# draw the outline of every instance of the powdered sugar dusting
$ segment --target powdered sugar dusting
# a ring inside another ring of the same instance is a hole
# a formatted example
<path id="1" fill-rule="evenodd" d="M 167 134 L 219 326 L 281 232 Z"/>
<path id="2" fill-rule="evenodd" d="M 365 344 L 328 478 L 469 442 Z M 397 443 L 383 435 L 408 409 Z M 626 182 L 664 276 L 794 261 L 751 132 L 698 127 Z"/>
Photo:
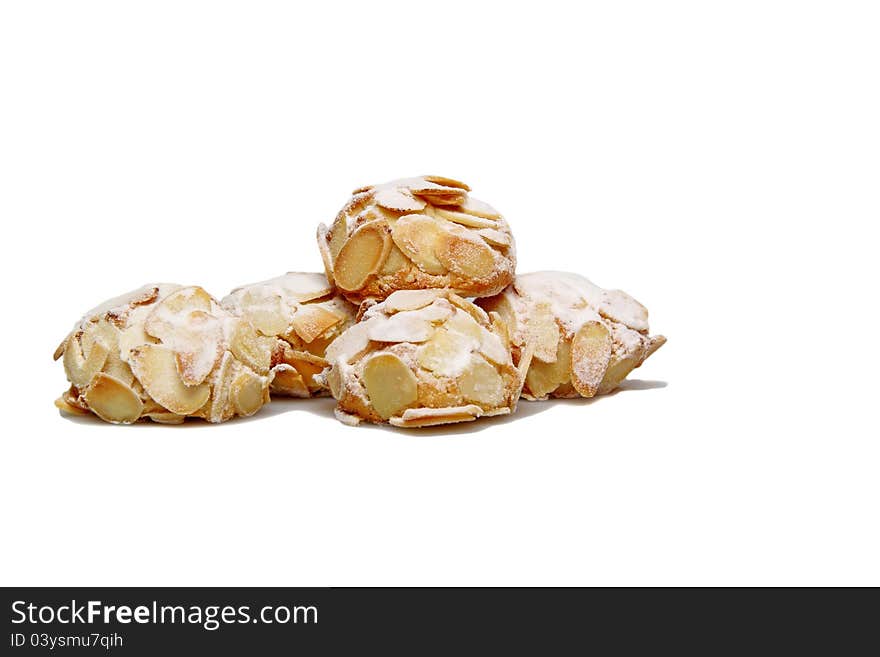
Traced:
<path id="1" fill-rule="evenodd" d="M 238 287 L 223 300 L 222 304 L 227 306 L 227 300 L 232 302 L 246 290 L 260 289 L 261 293 L 267 295 L 275 294 L 284 298 L 288 298 L 302 302 L 330 295 L 333 291 L 324 274 L 312 272 L 289 272 L 281 276 L 251 284 Z"/>
<path id="2" fill-rule="evenodd" d="M 646 309 L 634 299 L 620 290 L 606 290 L 596 285 L 586 278 L 577 274 L 566 272 L 542 271 L 517 276 L 514 287 L 521 295 L 534 299 L 546 299 L 551 303 L 553 311 L 568 332 L 576 331 L 578 327 L 601 316 L 620 322 L 637 331 L 648 331 L 648 314 Z"/>

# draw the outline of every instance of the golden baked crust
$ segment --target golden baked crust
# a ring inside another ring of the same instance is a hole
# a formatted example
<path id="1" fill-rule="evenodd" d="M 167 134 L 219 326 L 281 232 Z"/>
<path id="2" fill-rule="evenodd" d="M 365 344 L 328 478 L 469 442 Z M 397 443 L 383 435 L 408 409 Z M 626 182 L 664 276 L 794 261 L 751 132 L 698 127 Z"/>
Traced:
<path id="1" fill-rule="evenodd" d="M 478 297 L 495 295 L 512 282 L 515 269 L 515 244 L 508 224 L 494 208 L 470 196 L 468 185 L 452 179 L 436 175 L 395 180 L 381 185 L 358 188 L 342 209 L 329 229 L 323 224 L 319 225 L 317 237 L 328 279 L 351 301 L 358 302 L 371 297 L 380 300 L 397 290 L 448 288 L 464 296 Z"/>
<path id="2" fill-rule="evenodd" d="M 213 422 L 220 422 L 237 415 L 250 416 L 268 401 L 269 370 L 277 341 L 260 335 L 249 322 L 234 316 L 224 309 L 202 288 L 163 284 L 146 286 L 96 307 L 81 319 L 55 352 L 55 359 L 61 358 L 71 386 L 55 403 L 62 412 L 78 414 L 91 412 L 107 422 L 126 424 L 145 418 L 161 423 L 176 424 L 188 417 L 198 417 Z"/>
<path id="3" fill-rule="evenodd" d="M 514 362 L 521 362 L 524 357 L 530 360 L 521 394 L 528 399 L 591 397 L 613 391 L 628 375 L 666 342 L 665 336 L 648 336 L 648 312 L 639 302 L 620 290 L 603 290 L 580 275 L 563 272 L 536 272 L 517 276 L 515 282 L 500 295 L 476 301 L 482 308 L 499 316 L 508 327 Z"/>
<path id="4" fill-rule="evenodd" d="M 232 313 L 247 320 L 264 336 L 278 339 L 279 347 L 275 352 L 270 373 L 270 386 L 273 394 L 297 397 L 308 397 L 327 393 L 327 389 L 320 377 L 316 377 L 327 365 L 324 355 L 326 346 L 354 322 L 357 308 L 336 292 L 322 273 L 289 272 L 277 278 L 237 288 L 221 301 L 221 305 Z"/>
<path id="5" fill-rule="evenodd" d="M 399 427 L 417 427 L 473 420 L 479 417 L 510 413 L 514 409 L 522 384 L 522 374 L 512 362 L 505 326 L 492 321 L 481 309 L 448 290 L 407 290 L 394 292 L 384 302 L 370 306 L 364 313 L 362 319 L 329 345 L 325 354 L 330 366 L 323 375 L 338 403 L 337 418 L 353 425 L 362 420 L 379 423 L 386 422 Z"/>

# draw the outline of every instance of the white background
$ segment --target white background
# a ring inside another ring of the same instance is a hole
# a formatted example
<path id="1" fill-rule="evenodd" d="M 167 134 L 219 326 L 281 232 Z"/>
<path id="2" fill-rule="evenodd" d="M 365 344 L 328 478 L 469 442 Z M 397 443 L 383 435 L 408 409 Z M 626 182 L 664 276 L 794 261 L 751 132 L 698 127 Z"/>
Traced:
<path id="1" fill-rule="evenodd" d="M 880 219 L 880 23 L 875 2 L 478 3 L 472 2 L 244 3 L 5 2 L 0 10 L 0 213 L 3 229 L 2 418 L 0 583 L 8 585 L 629 585 L 880 584 L 876 225 Z M 636 373 L 630 389 L 592 402 L 522 403 L 516 416 L 420 433 L 344 426 L 333 420 L 330 400 L 277 402 L 252 419 L 219 425 L 120 427 L 61 418 L 51 403 L 66 384 L 52 351 L 81 313 L 106 298 L 155 280 L 203 285 L 215 294 L 290 270 L 321 270 L 314 227 L 331 219 L 354 187 L 424 172 L 458 177 L 507 215 L 519 243 L 519 270 L 574 269 L 603 286 L 626 289 L 650 308 L 652 328 L 670 341 Z"/>

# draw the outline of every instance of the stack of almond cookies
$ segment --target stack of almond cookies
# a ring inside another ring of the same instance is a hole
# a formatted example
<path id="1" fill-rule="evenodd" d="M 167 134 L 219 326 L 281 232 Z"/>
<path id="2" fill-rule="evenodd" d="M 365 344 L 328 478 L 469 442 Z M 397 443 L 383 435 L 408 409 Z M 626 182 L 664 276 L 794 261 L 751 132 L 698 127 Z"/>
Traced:
<path id="1" fill-rule="evenodd" d="M 57 349 L 71 386 L 55 403 L 63 413 L 93 414 L 110 423 L 131 423 L 143 418 L 172 425 L 194 416 L 213 422 L 254 414 L 274 396 L 308 397 L 330 393 L 337 401 L 336 417 L 349 425 L 365 421 L 418 428 L 512 413 L 519 398 L 588 397 L 609 392 L 665 342 L 665 337 L 648 335 L 648 310 L 623 291 L 602 289 L 576 273 L 544 272 L 516 275 L 515 242 L 508 223 L 495 209 L 469 195 L 470 187 L 454 179 L 425 175 L 357 189 L 329 227 L 318 226 L 318 242 L 326 273 L 289 273 L 275 279 L 240 287 L 219 301 L 199 287 L 155 283 L 107 302 L 86 313 Z"/>

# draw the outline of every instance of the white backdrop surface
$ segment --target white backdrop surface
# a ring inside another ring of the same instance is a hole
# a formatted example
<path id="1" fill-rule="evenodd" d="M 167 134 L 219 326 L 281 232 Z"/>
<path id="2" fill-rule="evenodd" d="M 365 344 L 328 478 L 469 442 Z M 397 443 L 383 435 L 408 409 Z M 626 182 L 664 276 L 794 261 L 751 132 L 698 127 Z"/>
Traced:
<path id="1" fill-rule="evenodd" d="M 89 2 L 4 3 L 0 12 L 0 212 L 3 226 L 2 428 L 0 584 L 13 585 L 395 585 L 880 584 L 878 497 L 876 225 L 880 215 L 880 48 L 877 4 L 850 2 L 447 3 Z M 253 418 L 221 425 L 119 427 L 61 417 L 51 404 L 66 384 L 51 352 L 79 315 L 102 300 L 154 280 L 204 285 L 213 295 L 290 270 L 321 270 L 314 233 L 360 185 L 425 172 L 457 177 L 507 216 L 518 242 L 519 270 L 566 269 L 629 292 L 650 308 L 652 330 L 670 339 L 620 393 L 592 401 L 522 403 L 516 416 L 421 432 L 344 426 L 333 420 L 331 400 L 276 402 Z"/>

